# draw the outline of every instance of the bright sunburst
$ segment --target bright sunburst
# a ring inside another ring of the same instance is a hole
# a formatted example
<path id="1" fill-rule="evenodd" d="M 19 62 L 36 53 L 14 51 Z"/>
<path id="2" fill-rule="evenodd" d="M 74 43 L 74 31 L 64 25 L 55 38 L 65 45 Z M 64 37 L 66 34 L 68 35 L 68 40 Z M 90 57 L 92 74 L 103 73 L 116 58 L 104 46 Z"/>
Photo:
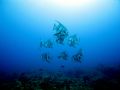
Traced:
<path id="1" fill-rule="evenodd" d="M 96 0 L 51 0 L 51 3 L 59 6 L 65 8 L 65 7 L 68 8 L 72 8 L 80 6 L 85 6 L 89 5 L 94 4 Z"/>
<path id="2" fill-rule="evenodd" d="M 33 6 L 36 7 L 45 6 L 43 7 L 49 6 L 53 6 L 61 8 L 67 9 L 69 9 L 67 8 L 72 9 L 70 8 L 75 9 L 79 7 L 83 7 L 83 8 L 87 6 L 87 7 L 90 6 L 95 5 L 97 1 L 98 0 L 27 0 L 27 4 L 28 3 Z"/>

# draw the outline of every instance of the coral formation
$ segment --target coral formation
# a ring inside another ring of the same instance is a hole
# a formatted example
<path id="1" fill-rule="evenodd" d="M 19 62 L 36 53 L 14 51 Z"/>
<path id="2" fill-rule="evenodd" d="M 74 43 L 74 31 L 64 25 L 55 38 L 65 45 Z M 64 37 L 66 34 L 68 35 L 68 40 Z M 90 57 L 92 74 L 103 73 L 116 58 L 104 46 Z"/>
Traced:
<path id="1" fill-rule="evenodd" d="M 109 70 L 112 68 L 106 67 L 101 67 L 98 71 L 98 69 L 91 71 L 90 70 L 91 74 L 88 72 L 84 72 L 79 69 L 72 70 L 68 70 L 65 72 L 58 72 L 60 71 L 51 72 L 44 69 L 40 69 L 40 70 L 36 71 L 29 73 L 31 72 L 25 72 L 20 74 L 6 75 L 5 73 L 1 74 L 0 72 L 1 77 L 0 78 L 0 90 L 120 90 L 120 70 L 118 67 L 117 69 L 113 68 L 112 71 L 109 72 Z M 109 76 L 108 73 L 109 73 L 112 72 L 112 76 Z M 104 69 L 108 71 L 105 73 L 104 74 Z M 69 73 L 71 74 L 68 74 Z M 73 76 L 70 76 L 71 75 Z M 100 76 L 102 77 L 99 77 Z"/>

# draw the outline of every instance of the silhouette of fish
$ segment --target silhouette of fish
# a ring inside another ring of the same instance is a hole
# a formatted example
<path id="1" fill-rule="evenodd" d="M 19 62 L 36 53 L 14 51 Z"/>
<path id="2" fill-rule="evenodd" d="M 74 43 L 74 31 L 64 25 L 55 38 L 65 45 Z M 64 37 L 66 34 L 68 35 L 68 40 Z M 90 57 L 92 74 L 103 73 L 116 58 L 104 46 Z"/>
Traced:
<path id="1" fill-rule="evenodd" d="M 51 58 L 49 54 L 50 53 L 42 53 L 41 55 L 41 59 L 49 63 L 50 63 Z"/>
<path id="2" fill-rule="evenodd" d="M 75 47 L 79 42 L 80 41 L 78 37 L 76 36 L 78 35 L 72 35 L 68 37 L 68 45 L 71 47 Z"/>
<path id="3" fill-rule="evenodd" d="M 72 60 L 75 61 L 80 62 L 81 64 L 83 55 L 82 49 L 80 49 L 77 53 L 72 56 Z"/>
<path id="4" fill-rule="evenodd" d="M 60 59 L 67 60 L 68 59 L 68 55 L 64 50 L 63 53 L 62 51 L 58 57 Z"/>
<path id="5" fill-rule="evenodd" d="M 46 40 L 48 41 L 41 41 L 40 44 L 41 49 L 43 47 L 48 48 L 52 48 L 53 46 L 53 42 L 50 40 Z"/>
<path id="6" fill-rule="evenodd" d="M 56 40 L 57 43 L 62 44 L 63 44 L 63 43 L 65 39 L 68 35 L 68 32 L 66 27 L 58 21 L 57 22 L 56 20 L 57 24 L 54 24 L 53 29 L 54 31 L 55 29 L 55 33 L 53 35 L 55 36 Z"/>

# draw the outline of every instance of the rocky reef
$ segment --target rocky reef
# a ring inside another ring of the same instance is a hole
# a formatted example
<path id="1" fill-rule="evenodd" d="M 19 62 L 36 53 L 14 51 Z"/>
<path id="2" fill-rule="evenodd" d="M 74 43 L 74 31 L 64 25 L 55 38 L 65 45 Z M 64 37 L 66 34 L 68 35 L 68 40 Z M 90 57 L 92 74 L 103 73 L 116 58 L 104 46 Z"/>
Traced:
<path id="1" fill-rule="evenodd" d="M 43 69 L 40 69 L 36 71 L 31 72 L 27 72 L 21 73 L 19 74 L 15 73 L 11 75 L 9 75 L 3 72 L 0 73 L 0 90 L 120 90 L 120 68 L 115 69 L 117 68 L 106 67 L 104 67 L 99 68 L 98 70 L 98 68 L 89 72 L 86 72 L 82 70 L 78 69 L 72 70 L 68 70 L 64 72 L 60 71 L 51 71 Z M 112 75 L 109 75 L 110 74 Z"/>

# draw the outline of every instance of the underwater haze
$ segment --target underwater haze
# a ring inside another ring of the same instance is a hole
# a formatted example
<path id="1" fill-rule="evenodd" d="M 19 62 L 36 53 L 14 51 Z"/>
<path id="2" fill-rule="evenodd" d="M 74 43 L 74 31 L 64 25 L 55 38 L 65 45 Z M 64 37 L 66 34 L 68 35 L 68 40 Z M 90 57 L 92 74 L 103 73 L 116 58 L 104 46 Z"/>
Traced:
<path id="1" fill-rule="evenodd" d="M 93 67 L 100 64 L 111 65 L 115 65 L 120 63 L 120 35 L 120 1 L 118 0 L 89 0 L 88 4 L 86 0 L 83 3 L 82 0 L 77 0 L 82 2 L 81 4 L 77 6 L 64 4 L 64 5 L 58 3 L 54 3 L 54 0 L 1 0 L 0 3 L 0 17 L 1 15 L 0 22 L 0 43 L 1 41 L 0 48 L 1 48 L 0 69 L 7 71 L 16 70 L 22 70 L 40 68 L 40 67 L 47 68 L 47 67 L 53 69 L 57 68 L 62 64 L 69 68 L 73 68 L 78 66 L 82 68 L 88 68 Z M 50 49 L 43 49 L 45 50 L 50 53 L 51 53 L 54 60 L 51 61 L 51 63 L 47 63 L 41 60 L 40 55 L 41 51 L 40 46 L 40 40 L 53 39 L 54 39 L 53 32 L 53 26 L 56 20 L 60 21 L 60 22 L 66 26 L 70 34 L 75 34 L 80 37 L 80 45 L 75 48 L 71 48 L 61 45 L 55 46 L 54 48 Z M 65 61 L 57 60 L 55 57 L 57 56 L 56 52 L 62 49 L 63 49 L 67 51 L 67 53 L 71 54 L 75 52 L 79 47 L 83 49 L 83 54 L 84 52 L 82 63 L 75 63 L 70 61 L 70 60 Z"/>
<path id="2" fill-rule="evenodd" d="M 8 73 L 15 72 L 19 73 L 22 72 L 26 72 L 38 70 L 43 70 L 43 69 L 57 72 L 58 71 L 77 70 L 81 70 L 85 71 L 95 69 L 100 66 L 101 67 L 113 67 L 120 66 L 120 0 L 0 0 L 0 71 Z M 60 24 L 64 26 L 64 29 L 68 31 L 68 35 L 62 37 L 62 35 L 59 36 L 57 32 L 55 35 L 55 30 L 53 30 L 54 26 Z M 72 35 L 76 35 L 79 39 L 79 43 L 74 47 L 69 46 L 67 42 L 68 37 Z M 81 49 L 82 51 L 82 57 L 77 58 L 75 53 L 77 53 Z M 47 40 L 51 40 L 53 45 L 52 47 L 46 46 L 49 45 L 44 42 Z M 67 55 L 67 57 L 58 56 L 64 51 L 65 51 L 64 55 Z M 43 47 L 40 47 L 40 43 L 42 43 Z M 64 40 L 64 42 L 60 41 L 56 40 Z M 44 54 L 48 52 L 50 54 Z M 46 88 L 42 90 L 47 90 Z"/>

